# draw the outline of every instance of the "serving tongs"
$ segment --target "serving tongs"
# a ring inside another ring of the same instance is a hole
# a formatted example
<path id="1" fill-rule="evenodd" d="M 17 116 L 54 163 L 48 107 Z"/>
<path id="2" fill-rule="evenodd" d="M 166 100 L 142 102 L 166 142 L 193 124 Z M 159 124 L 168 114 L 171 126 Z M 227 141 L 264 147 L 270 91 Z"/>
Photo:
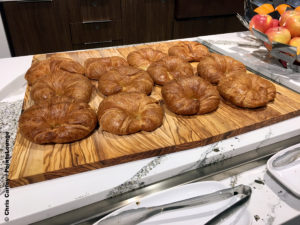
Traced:
<path id="1" fill-rule="evenodd" d="M 93 225 L 131 225 L 137 224 L 159 213 L 189 207 L 212 203 L 224 200 L 229 198 L 235 196 L 239 199 L 232 204 L 227 207 L 206 223 L 207 224 L 217 224 L 225 218 L 235 209 L 243 204 L 250 198 L 252 191 L 250 187 L 245 185 L 240 185 L 235 187 L 221 190 L 212 193 L 191 198 L 167 204 L 160 205 L 151 207 L 142 207 L 140 208 L 127 210 L 115 215 L 103 218 L 94 223 Z"/>

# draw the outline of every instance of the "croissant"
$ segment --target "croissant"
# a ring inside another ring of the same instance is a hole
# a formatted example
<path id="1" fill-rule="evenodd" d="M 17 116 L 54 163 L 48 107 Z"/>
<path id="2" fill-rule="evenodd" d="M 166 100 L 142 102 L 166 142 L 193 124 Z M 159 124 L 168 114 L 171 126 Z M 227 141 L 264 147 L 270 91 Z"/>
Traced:
<path id="1" fill-rule="evenodd" d="M 162 95 L 165 103 L 168 109 L 174 113 L 184 115 L 203 114 L 211 112 L 217 109 L 220 101 L 220 97 L 216 87 L 212 86 L 209 82 L 197 76 L 192 76 L 192 77 L 177 79 L 179 80 L 174 80 L 168 83 L 162 87 Z"/>
<path id="2" fill-rule="evenodd" d="M 134 67 L 128 66 L 122 66 L 107 72 L 101 76 L 98 82 L 98 88 L 101 93 L 105 95 L 110 95 L 115 94 L 121 92 L 139 92 L 147 94 L 147 95 L 151 93 L 153 86 L 153 81 L 149 74 L 145 71 Z"/>
<path id="3" fill-rule="evenodd" d="M 218 85 L 218 89 L 222 97 L 235 105 L 245 108 L 255 108 L 264 106 L 270 101 L 274 100 L 276 93 L 276 89 L 274 84 L 255 74 L 243 72 L 233 72 L 226 75 L 226 77 L 222 77 Z"/>
<path id="4" fill-rule="evenodd" d="M 127 60 L 130 65 L 141 69 L 146 70 L 151 63 L 159 60 L 168 55 L 158 50 L 155 50 L 151 48 L 143 48 L 136 51 L 130 52 L 127 57 Z"/>
<path id="5" fill-rule="evenodd" d="M 68 58 L 53 56 L 45 60 L 39 61 L 38 61 L 32 64 L 32 65 L 28 70 L 25 75 L 25 79 L 27 80 L 29 85 L 33 85 L 34 83 L 35 82 L 44 76 L 50 73 L 58 71 L 61 71 L 67 74 L 75 73 L 78 74 L 84 74 L 84 69 L 79 63 L 72 60 L 72 59 Z"/>
<path id="6" fill-rule="evenodd" d="M 67 143 L 82 139 L 88 135 L 94 130 L 97 123 L 97 116 L 93 109 L 86 103 L 60 103 L 56 104 L 39 106 L 35 105 L 22 112 L 19 122 L 19 126 L 21 134 L 30 141 L 38 144 L 57 143 Z"/>
<path id="7" fill-rule="evenodd" d="M 123 92 L 113 95 L 109 96 L 102 101 L 99 106 L 98 111 L 98 119 L 100 126 L 103 130 L 114 134 L 123 135 L 135 133 L 139 131 L 152 131 L 162 125 L 163 118 L 164 113 L 162 107 L 158 104 L 156 100 L 142 93 L 127 93 Z"/>
<path id="8" fill-rule="evenodd" d="M 245 72 L 246 72 L 246 69 L 244 65 L 240 62 L 232 58 L 232 57 L 220 55 L 219 54 L 211 53 L 211 54 L 202 58 L 199 63 L 197 67 L 197 69 L 198 75 L 207 80 L 213 84 L 218 84 L 220 78 L 224 76 L 228 73 L 236 71 Z"/>
<path id="9" fill-rule="evenodd" d="M 30 93 L 31 97 L 36 104 L 50 104 L 62 102 L 84 102 L 88 103 L 92 92 L 92 85 L 88 78 L 80 74 L 70 73 L 72 74 L 66 74 L 61 71 L 55 71 L 57 72 L 50 73 L 44 76 L 43 79 L 40 79 L 34 83 L 31 89 Z"/>
<path id="10" fill-rule="evenodd" d="M 100 77 L 105 73 L 120 66 L 128 66 L 128 65 L 127 61 L 123 58 L 118 56 L 113 56 L 111 57 L 95 58 L 91 58 L 87 59 L 84 63 L 85 71 L 86 76 L 91 79 L 99 80 Z"/>
<path id="11" fill-rule="evenodd" d="M 151 63 L 147 70 L 147 71 L 151 76 L 156 84 L 163 85 L 170 81 L 174 79 L 178 79 L 182 77 L 189 77 L 194 76 L 193 69 L 191 65 L 187 62 L 180 58 L 175 56 L 167 56 L 156 62 Z"/>
<path id="12" fill-rule="evenodd" d="M 191 41 L 182 41 L 177 44 L 169 48 L 168 53 L 171 56 L 176 56 L 180 57 L 184 60 L 189 62 L 198 61 L 203 57 L 209 54 L 209 50 L 203 45 L 197 42 Z"/>

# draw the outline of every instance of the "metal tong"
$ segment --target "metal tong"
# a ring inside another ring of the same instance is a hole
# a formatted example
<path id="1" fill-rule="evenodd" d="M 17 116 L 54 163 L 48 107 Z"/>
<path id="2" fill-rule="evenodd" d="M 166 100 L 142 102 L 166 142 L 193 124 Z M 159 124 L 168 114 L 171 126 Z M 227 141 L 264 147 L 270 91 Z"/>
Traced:
<path id="1" fill-rule="evenodd" d="M 191 198 L 167 204 L 150 207 L 143 207 L 136 209 L 132 209 L 124 211 L 116 215 L 101 219 L 94 223 L 93 225 L 130 225 L 137 224 L 159 213 L 178 209 L 211 203 L 221 201 L 229 198 L 235 196 L 241 198 L 233 204 L 229 206 L 205 224 L 217 224 L 221 220 L 228 216 L 236 207 L 240 206 L 244 203 L 250 198 L 252 191 L 250 187 L 245 185 L 240 185 L 235 187 L 221 190 L 212 193 Z"/>

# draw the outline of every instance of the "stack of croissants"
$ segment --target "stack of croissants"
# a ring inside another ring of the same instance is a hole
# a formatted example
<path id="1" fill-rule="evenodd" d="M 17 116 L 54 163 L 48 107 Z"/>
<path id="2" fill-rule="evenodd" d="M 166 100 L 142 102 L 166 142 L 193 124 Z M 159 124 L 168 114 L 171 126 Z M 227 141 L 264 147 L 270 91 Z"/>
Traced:
<path id="1" fill-rule="evenodd" d="M 25 77 L 30 87 L 30 96 L 34 104 L 23 112 L 19 121 L 19 126 L 21 134 L 32 142 L 40 144 L 55 143 L 70 143 L 87 137 L 96 127 L 98 121 L 101 130 L 119 135 L 126 135 L 142 131 L 153 131 L 162 125 L 164 114 L 163 103 L 169 111 L 179 115 L 200 115 L 215 111 L 218 107 L 222 95 L 223 100 L 242 108 L 255 108 L 264 106 L 275 98 L 276 90 L 273 84 L 257 75 L 248 73 L 242 63 L 230 57 L 208 52 L 207 48 L 198 42 L 188 41 L 178 42 L 168 49 L 168 54 L 152 48 L 144 48 L 128 53 L 127 60 L 119 56 L 96 58 L 90 58 L 85 61 L 83 66 L 70 58 L 59 57 L 55 55 L 45 60 L 35 62 L 28 70 Z M 101 102 L 96 113 L 89 105 L 93 88 L 97 88 L 97 93 L 105 97 Z M 154 85 L 161 86 L 161 94 L 163 102 L 150 97 Z M 191 62 L 199 62 L 197 66 L 197 73 L 194 72 Z M 94 87 L 91 80 L 98 80 L 98 86 Z"/>

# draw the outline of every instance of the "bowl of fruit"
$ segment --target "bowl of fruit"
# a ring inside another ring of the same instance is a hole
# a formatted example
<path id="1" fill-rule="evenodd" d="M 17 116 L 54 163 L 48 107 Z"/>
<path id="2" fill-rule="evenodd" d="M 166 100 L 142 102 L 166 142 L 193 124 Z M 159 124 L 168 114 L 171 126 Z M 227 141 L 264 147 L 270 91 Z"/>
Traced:
<path id="1" fill-rule="evenodd" d="M 284 66 L 297 72 L 300 72 L 300 0 L 284 1 L 279 1 L 249 0 L 245 0 L 245 11 L 244 18 L 240 18 L 244 25 L 248 27 L 252 34 L 262 41 L 273 57 L 278 58 L 283 65 Z"/>

